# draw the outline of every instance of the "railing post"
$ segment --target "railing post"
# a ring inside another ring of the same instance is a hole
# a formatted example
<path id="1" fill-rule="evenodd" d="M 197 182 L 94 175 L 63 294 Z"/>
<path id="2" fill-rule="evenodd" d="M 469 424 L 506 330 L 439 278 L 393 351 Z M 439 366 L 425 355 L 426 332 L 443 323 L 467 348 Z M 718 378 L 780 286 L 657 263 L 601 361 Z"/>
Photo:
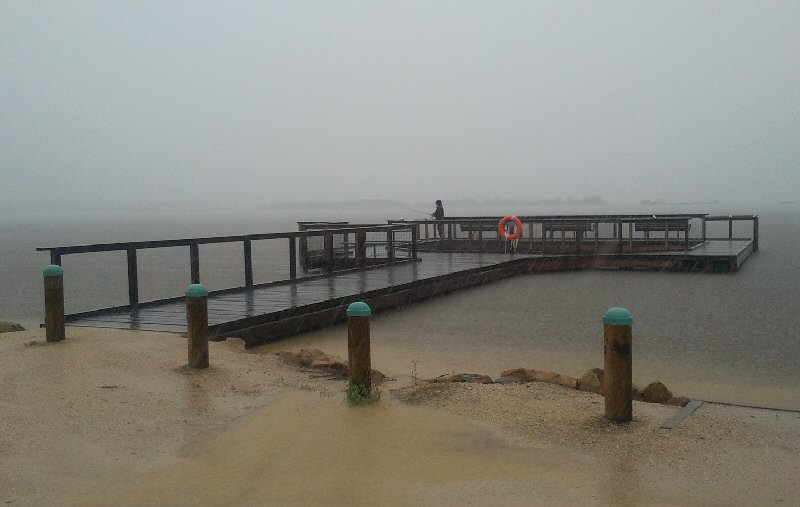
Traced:
<path id="1" fill-rule="evenodd" d="M 299 257 L 301 268 L 305 273 L 308 269 L 307 258 L 308 242 L 307 235 L 303 234 L 305 235 L 299 237 L 298 241 L 299 245 Z"/>
<path id="2" fill-rule="evenodd" d="M 349 384 L 348 393 L 352 388 L 357 388 L 363 397 L 368 398 L 371 391 L 371 364 L 370 341 L 370 323 L 371 309 L 365 302 L 354 302 L 348 306 L 347 312 L 348 322 L 348 351 L 349 373 Z"/>
<path id="3" fill-rule="evenodd" d="M 604 331 L 604 378 L 605 418 L 615 422 L 626 422 L 632 420 L 632 327 L 633 317 L 627 309 L 615 307 L 609 309 L 603 317 Z"/>
<path id="4" fill-rule="evenodd" d="M 418 229 L 416 225 L 411 227 L 411 256 L 413 260 L 417 260 L 418 256 L 417 250 L 418 234 Z"/>
<path id="5" fill-rule="evenodd" d="M 51 264 L 44 269 L 45 322 L 46 334 L 46 341 L 51 342 L 61 341 L 65 339 L 64 294 L 63 277 L 63 269 L 57 265 Z"/>
<path id="6" fill-rule="evenodd" d="M 542 250 L 543 254 L 546 250 L 547 238 L 547 231 L 546 222 L 542 221 Z"/>
<path id="7" fill-rule="evenodd" d="M 127 249 L 127 260 L 128 282 L 129 304 L 132 308 L 139 304 L 138 275 L 137 250 L 135 248 Z"/>
<path id="8" fill-rule="evenodd" d="M 326 271 L 331 272 L 334 270 L 334 257 L 333 234 L 329 232 L 324 234 L 324 249 L 325 255 L 327 262 L 327 267 Z"/>
<path id="9" fill-rule="evenodd" d="M 669 250 L 669 220 L 665 220 L 665 248 Z"/>
<path id="10" fill-rule="evenodd" d="M 244 240 L 243 245 L 244 262 L 245 280 L 245 286 L 250 287 L 253 285 L 253 279 L 252 256 L 252 247 L 251 240 Z"/>
<path id="11" fill-rule="evenodd" d="M 532 219 L 529 223 L 529 242 L 530 246 L 529 247 L 529 251 L 532 251 L 534 246 L 534 223 Z"/>
<path id="12" fill-rule="evenodd" d="M 366 231 L 359 231 L 355 233 L 356 239 L 355 251 L 356 263 L 356 267 L 361 268 L 365 267 L 366 261 Z"/>
<path id="13" fill-rule="evenodd" d="M 208 291 L 203 285 L 197 284 L 191 284 L 186 291 L 186 304 L 188 347 L 188 367 L 192 369 L 200 369 L 207 368 L 209 364 L 208 327 Z"/>
<path id="14" fill-rule="evenodd" d="M 701 231 L 702 233 L 702 241 L 704 244 L 707 240 L 707 221 L 705 216 L 703 216 L 702 219 Z"/>
<path id="15" fill-rule="evenodd" d="M 753 251 L 758 251 L 759 245 L 759 217 L 755 214 L 753 217 Z"/>
<path id="16" fill-rule="evenodd" d="M 454 244 L 453 244 L 455 229 L 455 224 L 449 222 L 447 231 L 448 237 L 448 251 L 453 253 L 454 249 Z"/>
<path id="17" fill-rule="evenodd" d="M 386 234 L 386 245 L 387 259 L 388 263 L 393 263 L 395 259 L 394 244 L 394 231 L 390 229 Z"/>
<path id="18" fill-rule="evenodd" d="M 684 232 L 684 247 L 687 251 L 688 250 L 690 246 L 689 237 L 689 232 L 691 224 L 690 219 L 687 219 L 685 223 L 686 223 L 686 226 Z M 681 233 L 678 233 L 678 237 L 679 235 Z"/>
<path id="19" fill-rule="evenodd" d="M 629 246 L 629 252 L 633 252 L 633 234 L 634 236 L 633 229 L 633 222 L 628 222 Z"/>
<path id="20" fill-rule="evenodd" d="M 600 236 L 599 222 L 595 221 L 597 222 L 594 222 L 594 240 L 595 251 L 599 251 L 599 234 Z"/>
<path id="21" fill-rule="evenodd" d="M 732 240 L 733 238 L 733 220 L 731 215 L 729 215 L 729 221 L 728 219 L 729 225 L 729 240 Z"/>
<path id="22" fill-rule="evenodd" d="M 295 239 L 294 237 L 289 237 L 289 278 L 294 280 L 297 276 L 297 249 Z"/>
<path id="23" fill-rule="evenodd" d="M 190 278 L 192 284 L 200 284 L 199 265 L 199 251 L 197 242 L 190 244 Z"/>

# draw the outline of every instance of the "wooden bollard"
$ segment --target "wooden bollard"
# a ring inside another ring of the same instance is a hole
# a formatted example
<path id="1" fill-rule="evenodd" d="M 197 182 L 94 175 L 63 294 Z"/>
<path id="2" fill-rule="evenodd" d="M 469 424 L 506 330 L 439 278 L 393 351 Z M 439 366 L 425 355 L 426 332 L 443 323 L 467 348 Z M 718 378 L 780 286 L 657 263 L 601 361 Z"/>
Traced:
<path id="1" fill-rule="evenodd" d="M 616 422 L 627 422 L 632 420 L 632 327 L 633 317 L 629 311 L 624 308 L 615 307 L 609 309 L 603 317 L 604 329 L 604 374 L 605 416 L 608 420 Z"/>
<path id="2" fill-rule="evenodd" d="M 48 265 L 44 270 L 45 312 L 46 341 L 51 342 L 57 342 L 65 339 L 64 297 L 63 274 L 64 273 L 62 267 L 57 265 Z"/>
<path id="3" fill-rule="evenodd" d="M 197 369 L 207 368 L 209 364 L 208 325 L 208 291 L 202 284 L 191 284 L 186 291 L 186 296 L 188 343 L 188 368 Z"/>
<path id="4" fill-rule="evenodd" d="M 370 328 L 371 307 L 363 302 L 356 302 L 349 305 L 347 310 L 348 322 L 348 349 L 349 371 L 349 382 L 360 387 L 362 392 L 366 394 L 370 392 L 371 386 Z"/>

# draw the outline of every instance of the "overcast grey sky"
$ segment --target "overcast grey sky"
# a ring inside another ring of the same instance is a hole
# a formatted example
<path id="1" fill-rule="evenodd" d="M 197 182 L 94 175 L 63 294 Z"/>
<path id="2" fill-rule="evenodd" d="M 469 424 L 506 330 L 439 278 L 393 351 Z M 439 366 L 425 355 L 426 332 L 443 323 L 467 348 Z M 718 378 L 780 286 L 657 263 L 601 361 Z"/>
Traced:
<path id="1" fill-rule="evenodd" d="M 645 199 L 690 200 L 795 200 L 800 182 L 800 1 L 708 2 L 426 1 L 212 2 L 32 1 L 0 1 L 0 162 L 5 200 L 38 201 L 52 194 L 65 201 L 108 202 L 134 200 L 232 202 L 247 204 L 287 200 L 382 198 L 422 201 L 438 198 L 540 198 L 600 196 L 611 202 Z"/>

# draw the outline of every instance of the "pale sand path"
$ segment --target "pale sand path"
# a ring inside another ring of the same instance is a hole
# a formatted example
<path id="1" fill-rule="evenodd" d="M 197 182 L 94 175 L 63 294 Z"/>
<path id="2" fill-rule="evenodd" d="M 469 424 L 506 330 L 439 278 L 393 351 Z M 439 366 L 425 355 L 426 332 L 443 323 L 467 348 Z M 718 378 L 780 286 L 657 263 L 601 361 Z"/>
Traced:
<path id="1" fill-rule="evenodd" d="M 635 402 L 633 424 L 617 427 L 603 422 L 601 397 L 548 385 L 460 385 L 410 390 L 407 378 L 385 384 L 381 401 L 372 407 L 349 407 L 343 400 L 344 382 L 317 378 L 283 365 L 275 355 L 246 353 L 223 343 L 211 343 L 211 369 L 200 372 L 187 372 L 185 338 L 170 334 L 68 328 L 66 342 L 46 345 L 41 329 L 0 335 L 0 403 L 3 429 L 0 435 L 0 503 L 11 505 L 732 505 L 797 505 L 800 501 L 800 414 L 706 405 L 676 430 L 661 430 L 658 426 L 678 409 Z"/>

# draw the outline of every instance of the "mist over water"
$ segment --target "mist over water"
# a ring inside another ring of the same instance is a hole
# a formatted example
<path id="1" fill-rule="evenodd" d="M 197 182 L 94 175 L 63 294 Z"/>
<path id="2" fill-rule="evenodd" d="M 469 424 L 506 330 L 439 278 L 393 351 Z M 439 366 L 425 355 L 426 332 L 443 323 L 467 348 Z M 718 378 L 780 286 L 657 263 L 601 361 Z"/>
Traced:
<path id="1" fill-rule="evenodd" d="M 421 377 L 464 371 L 496 375 L 505 368 L 524 367 L 555 370 L 578 376 L 591 367 L 602 366 L 602 315 L 610 306 L 624 306 L 634 313 L 634 382 L 642 386 L 656 379 L 665 382 L 676 395 L 800 408 L 800 345 L 797 330 L 800 289 L 800 248 L 800 211 L 793 207 L 777 208 L 760 214 L 760 250 L 735 274 L 677 273 L 615 271 L 581 271 L 517 277 L 376 315 L 373 321 L 374 366 L 396 376 L 410 374 L 414 361 Z M 296 230 L 297 220 L 348 220 L 352 222 L 383 222 L 387 218 L 421 218 L 408 210 L 338 210 L 305 212 L 211 213 L 126 213 L 61 217 L 4 214 L 0 221 L 0 271 L 4 290 L 0 295 L 0 318 L 34 326 L 43 320 L 42 269 L 50 261 L 46 253 L 34 251 L 36 247 L 124 241 L 182 238 Z M 127 275 L 124 252 L 63 256 L 67 313 L 127 303 Z M 140 299 L 144 300 L 181 295 L 189 283 L 188 247 L 139 252 Z M 243 259 L 240 244 L 200 246 L 201 281 L 212 290 L 243 285 Z M 256 283 L 288 277 L 288 246 L 284 240 L 253 243 L 254 274 Z M 265 347 L 264 351 L 315 346 L 346 357 L 346 331 L 341 327 L 290 338 Z M 651 212 L 643 209 L 512 210 L 521 214 Z M 504 214 L 504 210 L 448 209 L 448 215 Z"/>

